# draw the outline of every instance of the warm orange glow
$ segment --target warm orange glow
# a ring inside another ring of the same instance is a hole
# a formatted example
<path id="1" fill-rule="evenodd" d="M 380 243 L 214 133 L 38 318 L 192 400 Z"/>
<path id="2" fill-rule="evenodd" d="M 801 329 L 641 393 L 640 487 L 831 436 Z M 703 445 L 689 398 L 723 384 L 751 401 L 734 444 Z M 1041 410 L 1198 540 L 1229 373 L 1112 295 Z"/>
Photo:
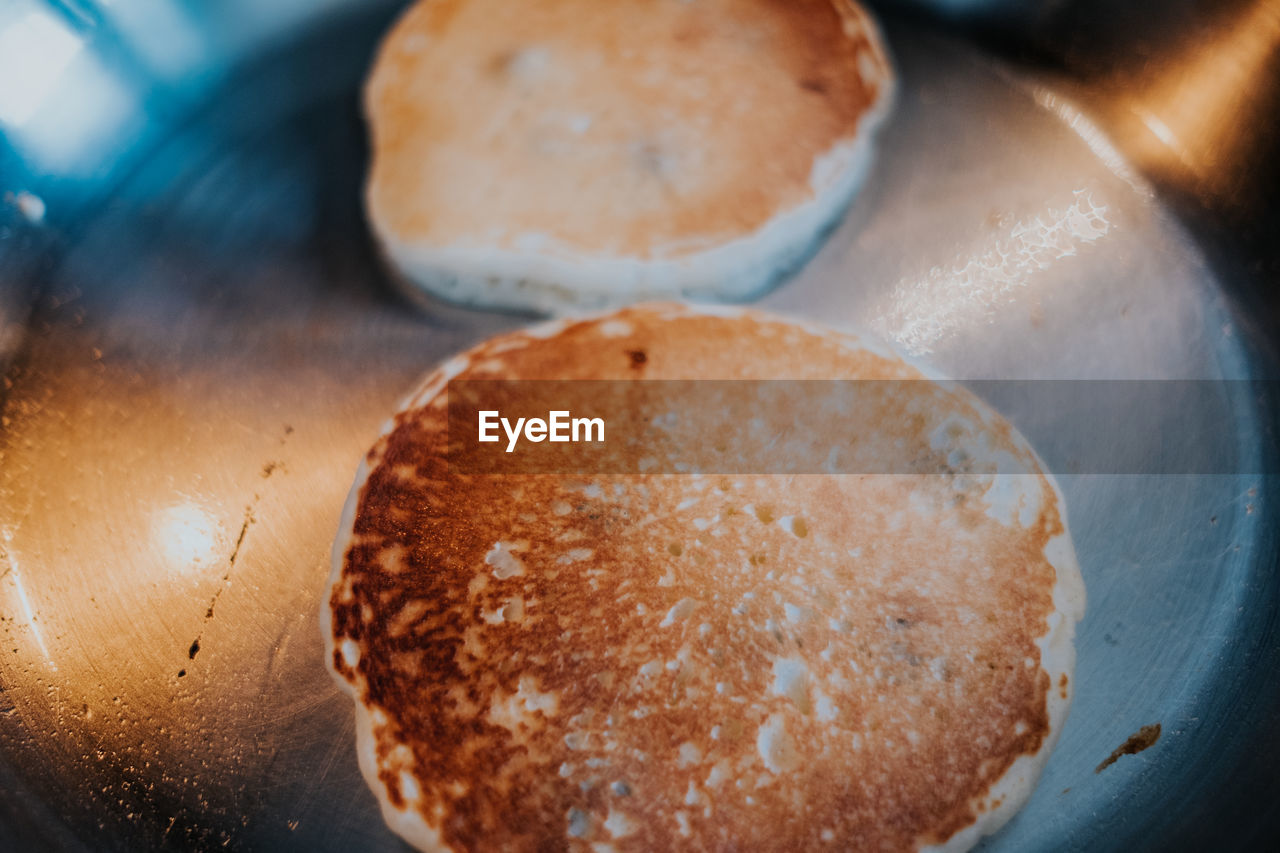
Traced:
<path id="1" fill-rule="evenodd" d="M 1280 0 L 1255 0 L 1215 38 L 1206 39 L 1184 62 L 1174 67 L 1135 102 L 1133 110 L 1159 146 L 1172 153 L 1186 167 L 1199 175 L 1212 169 L 1229 154 L 1258 75 L 1265 72 L 1272 55 L 1280 45 Z M 1140 151 L 1148 159 L 1158 158 L 1158 150 Z"/>
<path id="2" fill-rule="evenodd" d="M 152 535 L 158 551 L 164 554 L 171 573 L 182 573 L 206 564 L 217 556 L 218 536 L 218 524 L 215 518 L 193 502 L 184 502 L 167 507 L 155 513 L 152 524 Z"/>

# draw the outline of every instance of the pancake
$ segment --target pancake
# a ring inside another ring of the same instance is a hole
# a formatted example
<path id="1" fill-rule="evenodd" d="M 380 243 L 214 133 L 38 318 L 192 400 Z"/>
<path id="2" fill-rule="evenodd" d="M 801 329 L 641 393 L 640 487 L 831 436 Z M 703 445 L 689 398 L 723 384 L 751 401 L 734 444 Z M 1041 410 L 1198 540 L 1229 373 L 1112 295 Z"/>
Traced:
<path id="1" fill-rule="evenodd" d="M 914 420 L 884 426 L 906 445 L 969 464 L 937 475 L 469 475 L 447 464 L 447 383 L 464 379 L 926 379 L 920 369 L 855 337 L 742 309 L 651 305 L 499 336 L 444 364 L 409 398 L 364 460 L 346 506 L 333 553 L 332 585 L 322 613 L 328 665 L 355 701 L 360 765 L 390 827 L 421 850 L 564 848 L 610 851 L 665 849 L 966 849 L 1005 822 L 1027 798 L 1064 722 L 1073 686 L 1073 628 L 1084 610 L 1084 589 L 1067 529 L 1062 497 L 1029 446 L 1009 425 L 964 390 L 944 390 L 932 405 L 951 424 L 942 440 Z M 937 382 L 915 381 L 902 393 L 937 391 Z"/>
<path id="2" fill-rule="evenodd" d="M 397 21 L 381 46 L 364 94 L 373 150 L 366 197 L 368 218 L 389 260 L 410 286 L 453 301 L 482 306 L 554 311 L 677 295 L 710 300 L 740 300 L 758 293 L 801 260 L 850 201 L 869 165 L 872 133 L 887 110 L 893 76 L 872 20 L 851 0 L 533 0 L 516 4 L 493 0 L 423 0 Z"/>

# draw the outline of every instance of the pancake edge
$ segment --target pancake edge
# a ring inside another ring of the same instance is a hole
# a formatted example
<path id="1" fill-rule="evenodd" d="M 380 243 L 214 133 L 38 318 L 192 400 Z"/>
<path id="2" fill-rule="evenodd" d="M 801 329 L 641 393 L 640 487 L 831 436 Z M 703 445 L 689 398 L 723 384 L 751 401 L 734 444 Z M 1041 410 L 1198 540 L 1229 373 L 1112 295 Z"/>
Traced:
<path id="1" fill-rule="evenodd" d="M 1045 544 L 1044 555 L 1056 573 L 1051 593 L 1053 608 L 1046 618 L 1046 632 L 1035 640 L 1041 654 L 1039 669 L 1050 678 L 1045 700 L 1049 721 L 1048 731 L 1037 752 L 1021 754 L 985 793 L 968 801 L 977 818 L 938 844 L 919 838 L 915 846 L 919 853 L 961 853 L 1003 828 L 1029 800 L 1066 724 L 1075 690 L 1075 625 L 1085 616 L 1087 593 L 1070 534 L 1065 499 L 1053 475 L 1023 435 L 1009 423 L 1012 440 L 1017 448 L 1029 452 L 1055 498 L 1063 531 Z M 330 574 L 319 609 L 326 668 L 340 688 L 354 700 L 358 760 L 362 775 L 377 800 L 386 825 L 412 846 L 427 853 L 456 853 L 415 809 L 397 809 L 388 798 L 378 772 L 374 718 L 360 695 L 367 685 L 351 683 L 332 666 L 335 647 L 330 601 L 342 578 L 346 552 L 354 542 L 354 522 L 363 489 L 373 469 L 365 453 L 345 502 L 331 553 Z M 788 323 L 801 329 L 874 354 L 895 358 L 922 372 L 930 381 L 947 381 L 938 371 L 861 334 L 778 313 L 733 306 L 671 304 L 646 306 L 667 316 L 762 317 Z M 384 423 L 374 444 L 393 433 L 397 414 L 424 405 L 444 389 L 448 381 L 470 367 L 470 352 L 492 339 L 488 337 L 429 371 Z M 613 309 L 557 318 L 495 336 L 523 333 L 541 338 L 552 338 L 574 323 L 595 321 L 614 314 Z M 966 390 L 985 417 L 1005 418 L 986 403 Z M 1068 677 L 1064 696 L 1056 685 L 1063 675 Z"/>
<path id="2" fill-rule="evenodd" d="M 689 252 L 672 245 L 659 250 L 650 258 L 593 253 L 554 243 L 545 234 L 519 234 L 514 242 L 531 241 L 542 248 L 526 249 L 476 245 L 432 245 L 402 237 L 385 222 L 373 200 L 373 183 L 366 178 L 363 205 L 385 263 L 391 268 L 396 285 L 412 302 L 428 304 L 431 297 L 474 308 L 526 311 L 549 315 L 619 306 L 635 302 L 674 298 L 713 302 L 745 302 L 764 295 L 807 261 L 842 218 L 868 176 L 874 156 L 876 135 L 886 121 L 896 99 L 897 74 L 877 23 L 868 11 L 853 4 L 843 4 L 859 16 L 867 41 L 883 71 L 873 103 L 858 119 L 855 131 L 815 158 L 808 179 L 813 199 L 776 213 L 753 232 Z M 366 99 L 366 119 L 371 127 L 374 120 Z"/>

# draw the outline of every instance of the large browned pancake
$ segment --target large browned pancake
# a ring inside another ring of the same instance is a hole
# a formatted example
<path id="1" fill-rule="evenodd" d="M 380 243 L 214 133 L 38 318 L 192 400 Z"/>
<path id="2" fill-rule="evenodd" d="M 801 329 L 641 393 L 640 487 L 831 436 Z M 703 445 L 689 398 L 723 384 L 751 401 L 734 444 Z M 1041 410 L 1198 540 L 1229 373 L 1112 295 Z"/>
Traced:
<path id="1" fill-rule="evenodd" d="M 1065 717 L 1072 685 L 1074 624 L 1082 614 L 1085 595 L 1067 533 L 1061 496 L 1025 442 L 1001 419 L 962 391 L 946 396 L 958 422 L 981 425 L 965 441 L 1028 473 L 999 476 L 977 456 L 965 476 L 817 475 L 468 476 L 446 466 L 446 382 L 471 378 L 923 378 L 915 367 L 855 339 L 750 311 L 708 312 L 660 304 L 503 336 L 484 343 L 432 373 L 368 454 L 351 495 L 335 547 L 333 585 L 324 615 L 330 667 L 356 700 L 361 765 L 391 827 L 421 849 L 756 850 L 966 848 L 1007 819 L 1028 796 Z M 928 450 L 938 439 L 900 426 L 902 440 Z"/>
<path id="2" fill-rule="evenodd" d="M 871 20 L 852 0 L 529 0 L 420 0 L 394 25 L 380 51 L 365 93 L 374 153 L 366 196 L 369 218 L 387 253 L 406 276 L 431 292 L 462 302 L 550 309 L 682 293 L 741 298 L 759 289 L 806 250 L 848 202 L 868 164 L 871 134 L 888 105 L 892 74 Z"/>

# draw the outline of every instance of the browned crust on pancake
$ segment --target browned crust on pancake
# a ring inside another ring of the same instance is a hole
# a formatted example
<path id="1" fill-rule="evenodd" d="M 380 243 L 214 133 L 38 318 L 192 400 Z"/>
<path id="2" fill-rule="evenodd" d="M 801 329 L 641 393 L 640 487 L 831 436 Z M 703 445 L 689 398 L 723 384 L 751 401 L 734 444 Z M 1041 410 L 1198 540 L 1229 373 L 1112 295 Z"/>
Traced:
<path id="1" fill-rule="evenodd" d="M 537 233 L 581 251 L 643 257 L 692 241 L 725 241 L 754 232 L 777 214 L 813 199 L 810 177 L 816 158 L 857 134 L 860 121 L 885 96 L 892 74 L 866 14 L 849 0 L 539 0 L 512 4 L 494 0 L 425 0 L 408 9 L 382 45 L 365 97 L 374 141 L 368 205 L 378 227 L 408 243 L 509 246 L 515 235 Z M 545 51 L 554 70 L 528 81 L 510 68 L 530 46 Z M 565 129 L 577 113 L 592 118 L 589 130 Z"/>
<path id="2" fill-rule="evenodd" d="M 371 452 L 341 576 L 333 591 L 334 669 L 357 688 L 357 700 L 388 715 L 375 729 L 382 785 L 397 808 L 417 808 L 453 849 L 536 849 L 565 846 L 577 809 L 595 837 L 623 849 L 901 849 L 943 841 L 998 804 L 984 796 L 1020 755 L 1036 754 L 1050 734 L 1046 699 L 1051 687 L 1036 644 L 1052 611 L 1055 572 L 1044 556 L 1045 543 L 1064 531 L 1051 486 L 1039 476 L 1045 510 L 1028 529 L 1005 527 L 960 501 L 943 478 L 857 477 L 711 477 L 701 490 L 683 477 L 614 477 L 585 481 L 553 476 L 462 477 L 445 465 L 445 409 L 427 394 Z M 729 319 L 643 308 L 620 312 L 610 321 L 573 322 L 549 340 L 517 333 L 474 349 L 460 378 L 622 378 L 635 375 L 637 351 L 648 377 L 916 377 L 903 363 L 756 314 Z M 894 515 L 911 493 L 946 505 L 953 530 L 909 523 L 894 532 Z M 771 772 L 757 747 L 757 733 L 776 716 L 796 746 Z M 555 695 L 555 711 L 534 711 L 511 728 L 493 722 L 494 704 Z M 498 579 L 485 557 L 497 541 L 521 543 L 522 573 Z M 802 660 L 809 673 L 806 692 L 776 694 L 776 659 Z M 629 815 L 631 833 L 612 840 L 600 824 L 611 810 Z M 400 770 L 408 770 L 424 798 L 411 806 L 401 788 Z M 358 665 L 348 667 L 339 648 L 345 639 L 361 647 Z M 493 614 L 519 597 L 521 615 L 492 624 Z M 684 619 L 662 624 L 685 599 L 697 603 Z M 803 527 L 783 530 L 777 518 L 803 511 Z M 689 525 L 692 515 L 720 519 L 704 531 Z M 1010 428 L 999 422 L 992 432 L 1007 443 Z M 693 496 L 700 503 L 683 513 L 677 504 Z M 410 748 L 407 762 L 392 756 L 401 744 Z"/>

